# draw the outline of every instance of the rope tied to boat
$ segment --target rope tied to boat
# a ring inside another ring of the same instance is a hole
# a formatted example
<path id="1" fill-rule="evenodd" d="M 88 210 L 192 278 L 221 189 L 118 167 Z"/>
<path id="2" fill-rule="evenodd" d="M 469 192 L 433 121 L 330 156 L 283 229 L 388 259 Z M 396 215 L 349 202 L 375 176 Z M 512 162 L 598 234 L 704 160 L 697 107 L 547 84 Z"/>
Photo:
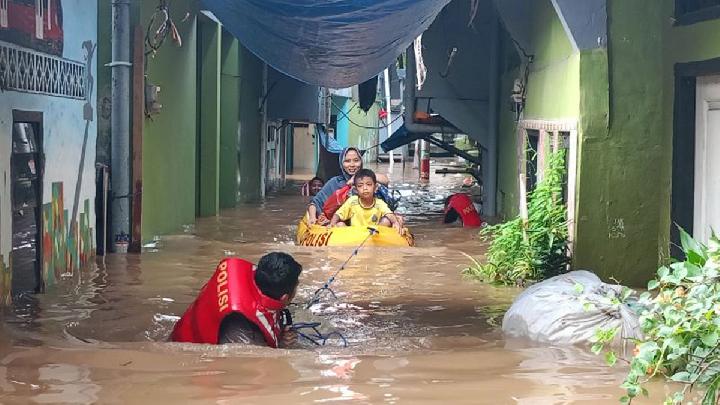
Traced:
<path id="1" fill-rule="evenodd" d="M 317 289 L 310 300 L 306 304 L 305 308 L 308 309 L 312 306 L 320 302 L 321 294 L 328 291 L 334 298 L 338 298 L 330 286 L 331 285 L 342 270 L 343 271 L 352 258 L 356 256 L 362 248 L 372 236 L 378 233 L 377 229 L 368 226 L 369 233 L 359 246 L 354 249 L 352 253 L 341 266 L 326 282 L 321 288 Z"/>
<path id="2" fill-rule="evenodd" d="M 347 339 L 338 331 L 333 331 L 326 334 L 322 333 L 319 329 L 321 322 L 302 322 L 294 323 L 291 313 L 288 309 L 283 309 L 281 313 L 281 318 L 280 322 L 283 329 L 289 325 L 290 330 L 296 332 L 298 336 L 303 338 L 309 341 L 316 346 L 325 346 L 328 341 L 334 337 L 339 338 L 343 343 L 343 347 L 348 347 Z"/>
<path id="3" fill-rule="evenodd" d="M 295 331 L 299 336 L 309 341 L 317 346 L 325 346 L 329 339 L 335 337 L 339 338 L 343 343 L 343 347 L 348 347 L 348 343 L 345 337 L 339 332 L 335 331 L 325 334 L 319 331 L 320 322 L 310 322 L 308 323 L 296 323 L 291 325 L 291 330 Z M 302 330 L 309 330 L 309 332 L 302 332 Z"/>

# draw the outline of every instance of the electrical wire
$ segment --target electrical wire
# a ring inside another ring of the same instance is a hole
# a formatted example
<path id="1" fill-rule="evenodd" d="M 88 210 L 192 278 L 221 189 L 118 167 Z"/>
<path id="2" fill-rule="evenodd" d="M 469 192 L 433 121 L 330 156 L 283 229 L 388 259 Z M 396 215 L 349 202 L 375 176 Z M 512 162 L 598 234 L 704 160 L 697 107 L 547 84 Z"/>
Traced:
<path id="1" fill-rule="evenodd" d="M 330 99 L 331 103 L 343 116 L 345 118 L 352 124 L 356 126 L 364 129 L 377 130 L 384 129 L 390 126 L 404 116 L 399 115 L 394 119 L 388 123 L 382 126 L 374 127 L 367 126 L 359 124 L 355 122 L 336 104 Z M 358 104 L 357 101 L 354 106 L 348 111 L 350 111 L 359 105 Z"/>
<path id="2" fill-rule="evenodd" d="M 148 24 L 145 36 L 145 43 L 146 47 L 145 56 L 156 53 L 160 49 L 169 33 L 180 48 L 182 45 L 182 40 L 174 22 L 170 16 L 169 7 L 167 0 L 160 0 L 159 3 Z"/>

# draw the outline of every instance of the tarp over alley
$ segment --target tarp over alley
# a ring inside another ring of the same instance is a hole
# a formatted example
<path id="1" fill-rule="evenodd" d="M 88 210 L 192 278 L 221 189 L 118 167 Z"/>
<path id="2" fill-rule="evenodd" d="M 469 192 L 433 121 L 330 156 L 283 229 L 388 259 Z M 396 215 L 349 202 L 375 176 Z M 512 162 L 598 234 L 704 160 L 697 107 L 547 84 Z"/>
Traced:
<path id="1" fill-rule="evenodd" d="M 377 74 L 393 63 L 394 59 L 418 36 L 425 31 L 449 0 L 203 0 L 205 7 L 217 17 L 226 29 L 238 38 L 250 50 L 274 68 L 290 76 L 310 84 L 334 88 L 345 88 L 362 82 Z"/>

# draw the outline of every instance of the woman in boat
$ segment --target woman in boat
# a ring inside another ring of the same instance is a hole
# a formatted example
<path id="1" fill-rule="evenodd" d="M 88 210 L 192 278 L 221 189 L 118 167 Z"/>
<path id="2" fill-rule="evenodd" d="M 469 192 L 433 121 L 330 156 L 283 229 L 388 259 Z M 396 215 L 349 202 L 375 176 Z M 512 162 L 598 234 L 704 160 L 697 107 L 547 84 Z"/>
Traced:
<path id="1" fill-rule="evenodd" d="M 353 183 L 353 177 L 356 172 L 363 168 L 362 156 L 360 150 L 354 147 L 349 147 L 344 149 L 339 156 L 339 161 L 342 174 L 334 177 L 328 180 L 320 191 L 314 197 L 307 210 L 307 217 L 310 225 L 318 223 L 323 224 L 327 223 L 334 213 L 347 198 Z M 388 184 L 389 180 L 387 176 L 381 174 L 377 174 L 377 178 L 378 182 L 384 185 Z M 390 196 L 385 187 L 384 193 L 380 193 Z M 326 204 L 330 199 L 332 204 Z M 386 199 L 383 194 L 381 198 Z M 389 205 L 390 201 L 386 201 Z"/>

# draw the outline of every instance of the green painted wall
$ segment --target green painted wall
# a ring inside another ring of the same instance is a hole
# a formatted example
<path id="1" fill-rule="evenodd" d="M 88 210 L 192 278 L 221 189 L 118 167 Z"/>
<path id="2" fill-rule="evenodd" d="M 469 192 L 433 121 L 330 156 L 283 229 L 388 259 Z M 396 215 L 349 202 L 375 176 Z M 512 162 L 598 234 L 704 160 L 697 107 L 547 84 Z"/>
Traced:
<path id="1" fill-rule="evenodd" d="M 198 19 L 199 41 L 199 52 L 198 57 L 199 69 L 198 73 L 199 91 L 199 97 L 197 106 L 199 117 L 198 148 L 198 176 L 197 181 L 199 194 L 198 198 L 197 215 L 202 216 L 210 216 L 217 215 L 219 211 L 220 133 L 220 101 L 221 39 L 221 29 L 219 24 L 203 16 Z"/>
<path id="2" fill-rule="evenodd" d="M 223 30 L 222 35 L 221 65 L 220 142 L 219 204 L 221 209 L 235 207 L 238 197 L 238 132 L 240 117 L 240 79 L 241 75 L 240 56 L 240 46 L 239 41 L 227 32 Z"/>
<path id="3" fill-rule="evenodd" d="M 575 52 L 550 1 L 542 0 L 529 4 L 534 9 L 530 12 L 537 17 L 532 23 L 533 40 L 526 51 L 535 57 L 528 77 L 527 98 L 523 119 L 566 119 L 579 117 L 580 91 L 580 55 Z M 509 218 L 518 215 L 519 196 L 517 172 L 517 127 L 514 119 L 515 115 L 509 108 L 509 97 L 513 88 L 514 80 L 522 74 L 520 70 L 525 68 L 520 64 L 514 44 L 506 34 L 502 37 L 503 71 L 501 78 L 499 100 L 500 109 L 498 153 L 498 198 L 499 218 Z"/>
<path id="4" fill-rule="evenodd" d="M 659 213 L 667 210 L 668 177 L 659 175 L 666 164 L 668 144 L 663 136 L 662 113 L 663 98 L 662 29 L 663 15 L 655 0 L 609 0 L 609 57 L 602 51 L 582 55 L 581 79 L 583 83 L 582 110 L 583 114 L 579 161 L 577 231 L 574 267 L 593 269 L 606 279 L 613 277 L 625 284 L 642 285 L 655 270 L 667 243 L 667 232 L 661 224 Z M 610 98 L 607 105 L 603 96 L 606 79 L 603 65 L 608 66 Z M 609 110 L 609 129 L 602 114 Z"/>
<path id="5" fill-rule="evenodd" d="M 181 49 L 168 40 L 148 65 L 148 81 L 161 86 L 160 103 L 164 106 L 160 113 L 145 121 L 143 140 L 143 239 L 150 239 L 155 235 L 170 233 L 179 230 L 183 224 L 193 224 L 196 212 L 195 197 L 196 166 L 197 100 L 197 56 L 196 19 L 191 19 L 182 23 L 185 11 L 191 8 L 192 0 L 178 0 L 172 3 L 171 12 L 183 41 Z M 140 19 L 145 26 L 156 6 L 155 2 L 142 2 Z"/>
<path id="6" fill-rule="evenodd" d="M 574 267 L 591 269 L 607 279 L 612 277 L 629 285 L 643 285 L 661 263 L 668 259 L 671 195 L 674 82 L 674 67 L 676 63 L 707 60 L 720 57 L 720 19 L 686 26 L 673 26 L 674 0 L 608 0 L 608 48 L 572 53 L 556 18 L 552 16 L 549 2 L 538 2 L 532 13 L 536 16 L 534 30 L 536 40 L 530 52 L 536 55 L 528 89 L 528 103 L 524 118 L 550 118 L 579 117 L 579 135 L 575 248 Z M 517 173 L 515 129 L 511 116 L 501 110 L 499 151 L 500 157 L 499 188 L 503 198 L 501 212 L 506 218 L 517 213 Z M 518 70 L 515 64 L 507 64 L 501 85 L 501 106 L 505 104 Z M 504 49 L 513 49 L 506 43 Z"/>
<path id="7" fill-rule="evenodd" d="M 537 16 L 533 22 L 533 42 L 527 52 L 535 55 L 528 81 L 527 99 L 524 118 L 529 119 L 541 118 L 545 119 L 576 118 L 579 114 L 579 54 L 574 52 L 572 45 L 550 1 L 542 0 L 533 3 L 533 15 Z"/>
<path id="8" fill-rule="evenodd" d="M 237 153 L 239 165 L 238 188 L 238 201 L 243 202 L 259 201 L 262 196 L 261 189 L 262 185 L 261 180 L 262 173 L 261 166 L 261 132 L 262 118 L 259 108 L 259 103 L 263 95 L 263 75 L 264 63 L 243 46 L 240 53 L 241 78 L 240 89 L 240 124 Z"/>
<path id="9" fill-rule="evenodd" d="M 664 69 L 663 73 L 664 93 L 663 113 L 662 117 L 663 127 L 662 137 L 666 146 L 662 176 L 667 180 L 663 191 L 667 204 L 660 213 L 660 224 L 661 230 L 665 230 L 663 237 L 669 240 L 669 230 L 672 226 L 670 214 L 671 200 L 672 156 L 673 122 L 673 110 L 675 93 L 674 84 L 674 66 L 679 63 L 702 61 L 720 57 L 720 19 L 705 21 L 685 26 L 673 26 L 671 17 L 673 13 L 673 0 L 663 0 L 664 26 L 663 36 L 664 42 Z"/>

